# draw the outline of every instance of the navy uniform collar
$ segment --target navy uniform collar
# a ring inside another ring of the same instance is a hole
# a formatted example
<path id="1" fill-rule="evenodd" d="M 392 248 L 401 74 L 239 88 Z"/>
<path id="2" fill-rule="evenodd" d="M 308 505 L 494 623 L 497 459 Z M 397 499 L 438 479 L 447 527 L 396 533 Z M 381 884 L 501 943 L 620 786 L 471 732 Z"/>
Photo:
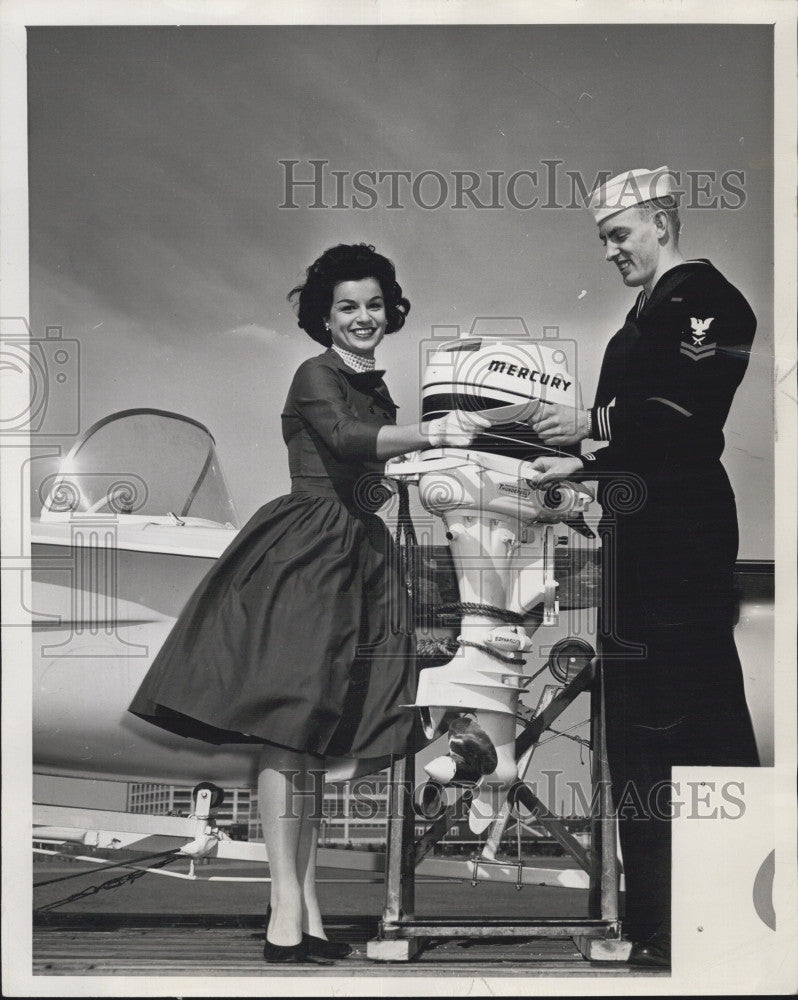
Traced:
<path id="1" fill-rule="evenodd" d="M 641 296 L 638 301 L 637 308 L 637 316 L 643 315 L 654 308 L 688 278 L 702 268 L 708 267 L 714 269 L 710 261 L 706 259 L 695 259 L 681 262 L 664 273 L 657 282 L 650 297 L 646 300 Z"/>

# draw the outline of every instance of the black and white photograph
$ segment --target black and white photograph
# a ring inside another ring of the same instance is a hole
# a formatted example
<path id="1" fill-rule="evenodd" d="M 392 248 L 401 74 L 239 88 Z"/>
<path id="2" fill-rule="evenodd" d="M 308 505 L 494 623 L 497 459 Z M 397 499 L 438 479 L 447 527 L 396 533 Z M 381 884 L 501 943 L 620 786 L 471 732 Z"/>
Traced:
<path id="1" fill-rule="evenodd" d="M 753 995 L 798 989 L 796 834 L 796 3 L 619 2 L 366 4 L 3 0 L 0 6 L 0 280 L 3 716 L 3 994 L 8 996 L 397 995 Z"/>

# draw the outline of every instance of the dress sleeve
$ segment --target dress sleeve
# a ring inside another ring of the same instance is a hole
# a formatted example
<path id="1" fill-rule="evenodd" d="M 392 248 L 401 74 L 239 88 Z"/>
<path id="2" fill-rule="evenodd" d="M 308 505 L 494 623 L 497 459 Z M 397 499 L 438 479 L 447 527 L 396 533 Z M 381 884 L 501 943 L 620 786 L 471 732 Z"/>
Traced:
<path id="1" fill-rule="evenodd" d="M 353 414 L 347 403 L 345 389 L 340 376 L 333 370 L 325 366 L 305 364 L 301 366 L 295 375 L 289 398 L 295 410 L 340 461 L 355 460 L 377 461 L 376 441 L 379 427 L 360 420 Z"/>
<path id="2" fill-rule="evenodd" d="M 745 374 L 756 324 L 755 316 L 739 292 L 727 305 L 713 310 L 717 316 L 689 317 L 690 329 L 680 337 L 673 336 L 653 383 L 657 387 L 647 396 L 627 397 L 610 405 L 594 407 L 590 414 L 594 440 L 608 440 L 608 446 L 594 453 L 582 455 L 587 471 L 618 471 L 622 466 L 645 472 L 661 467 L 680 450 L 691 449 L 710 436 L 719 437 L 737 387 Z"/>

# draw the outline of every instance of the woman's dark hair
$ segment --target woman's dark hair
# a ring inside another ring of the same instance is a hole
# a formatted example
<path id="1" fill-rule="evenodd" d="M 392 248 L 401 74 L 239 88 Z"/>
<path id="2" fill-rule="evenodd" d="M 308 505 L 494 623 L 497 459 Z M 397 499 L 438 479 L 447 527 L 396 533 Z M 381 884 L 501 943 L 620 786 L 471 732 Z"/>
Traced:
<path id="1" fill-rule="evenodd" d="M 307 268 L 305 283 L 294 288 L 288 295 L 289 300 L 296 303 L 299 327 L 305 330 L 314 340 L 329 348 L 332 342 L 331 335 L 324 324 L 330 314 L 335 286 L 342 282 L 374 278 L 379 283 L 384 300 L 387 320 L 386 333 L 390 334 L 401 329 L 410 308 L 410 302 L 402 294 L 401 286 L 397 283 L 394 265 L 389 259 L 376 252 L 374 246 L 362 243 L 352 245 L 342 244 L 329 248 Z"/>

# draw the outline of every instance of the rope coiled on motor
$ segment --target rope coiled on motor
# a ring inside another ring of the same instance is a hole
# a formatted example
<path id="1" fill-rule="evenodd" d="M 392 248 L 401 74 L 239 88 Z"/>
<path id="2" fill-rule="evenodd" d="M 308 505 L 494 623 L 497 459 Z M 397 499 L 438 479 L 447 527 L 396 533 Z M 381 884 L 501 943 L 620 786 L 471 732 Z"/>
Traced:
<path id="1" fill-rule="evenodd" d="M 468 614 L 496 618 L 509 624 L 523 625 L 525 620 L 524 616 L 515 612 L 495 606 L 471 602 L 455 602 L 435 608 L 436 614 L 443 616 L 448 616 Z"/>

